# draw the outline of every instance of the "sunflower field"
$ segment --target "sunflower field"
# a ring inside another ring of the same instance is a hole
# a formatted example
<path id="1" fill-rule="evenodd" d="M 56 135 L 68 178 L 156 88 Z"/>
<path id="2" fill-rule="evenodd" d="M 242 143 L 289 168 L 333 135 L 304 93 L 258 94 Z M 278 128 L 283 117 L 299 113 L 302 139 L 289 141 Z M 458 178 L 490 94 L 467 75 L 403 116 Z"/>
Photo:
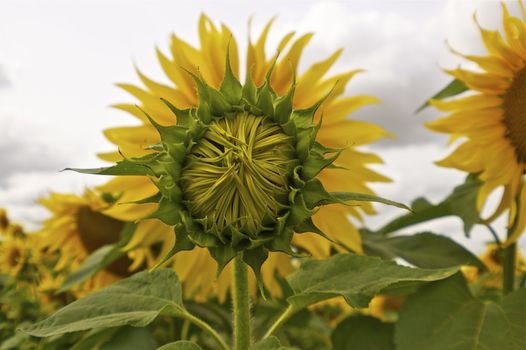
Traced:
<path id="1" fill-rule="evenodd" d="M 386 57 L 373 39 L 384 34 L 394 51 L 403 46 L 389 26 L 394 17 L 385 17 L 387 24 L 372 15 L 345 17 L 346 4 L 319 1 L 303 22 L 277 28 L 280 17 L 245 16 L 238 35 L 219 14 L 238 9 L 241 17 L 250 6 L 239 1 L 207 2 L 217 16 L 201 15 L 191 29 L 182 24 L 191 3 L 178 2 L 169 41 L 147 35 L 110 43 L 130 57 L 134 39 L 162 45 L 146 53 L 157 61 L 157 78 L 135 62 L 136 83 L 117 83 L 125 102 L 111 101 L 121 120 L 105 120 L 103 134 L 110 149 L 91 160 L 72 156 L 62 168 L 38 146 L 34 162 L 24 158 L 20 139 L 1 146 L 0 167 L 6 178 L 0 177 L 0 349 L 77 350 L 295 350 L 526 350 L 526 241 L 521 237 L 526 229 L 526 1 L 475 1 L 475 15 L 461 20 L 478 33 L 465 48 L 446 41 L 447 54 L 458 58 L 458 65 L 414 67 L 418 77 L 404 80 L 404 68 L 384 75 L 405 83 L 409 96 L 387 90 L 387 96 L 402 96 L 386 103 L 410 108 L 399 128 L 386 114 L 370 122 L 359 113 L 384 100 L 355 87 L 355 81 L 375 74 L 355 67 L 352 55 L 361 56 L 360 49 L 374 52 L 363 63 L 379 64 Z M 74 37 L 62 62 L 60 52 L 42 53 L 63 63 L 64 72 L 41 72 L 58 78 L 46 80 L 49 90 L 38 88 L 36 101 L 21 96 L 23 110 L 39 110 L 40 128 L 26 140 L 36 139 L 51 130 L 70 142 L 72 149 L 96 153 L 101 149 L 90 141 L 89 117 L 83 111 L 103 94 L 76 93 L 61 85 L 59 95 L 72 96 L 69 127 L 46 122 L 46 100 L 63 75 L 79 70 L 87 78 L 96 69 L 70 60 L 100 23 L 107 21 L 102 6 L 93 11 L 78 11 L 78 21 L 89 21 L 89 32 L 72 23 L 70 30 L 40 14 L 43 4 L 17 8 L 26 18 L 45 18 L 36 28 L 56 25 L 57 34 Z M 382 158 L 399 139 L 414 137 L 404 124 L 422 127 L 425 139 L 448 134 L 438 145 L 442 160 L 426 153 L 426 145 L 399 156 L 409 165 L 397 174 Z M 310 50 L 314 33 L 302 31 L 324 13 L 332 14 L 323 26 L 357 29 L 368 20 L 378 33 L 358 32 L 357 49 L 348 44 L 349 57 L 323 27 L 318 39 L 330 52 L 327 56 Z M 25 163 L 18 192 L 38 184 L 39 192 L 23 210 L 10 195 L 10 155 Z M 456 171 L 458 182 L 443 178 L 438 196 L 433 190 L 443 175 L 427 175 L 412 154 L 420 154 L 440 174 Z M 82 183 L 81 190 L 59 191 L 55 184 L 65 175 Z M 122 12 L 123 18 L 111 18 L 116 34 L 130 4 L 113 1 L 107 11 Z M 492 28 L 481 22 L 477 6 L 483 6 L 496 19 Z M 144 12 L 134 26 L 156 27 L 160 21 Z M 446 1 L 412 1 L 411 6 L 424 13 L 428 6 L 442 6 Z M 425 76 L 437 73 L 445 84 L 424 86 Z M 38 168 L 45 163 L 54 169 L 52 176 L 39 178 Z M 419 34 L 402 21 L 398 25 L 419 43 Z M 51 45 L 52 38 L 37 37 L 26 45 Z M 399 5 L 402 1 L 372 1 L 370 7 Z M 428 53 L 415 51 L 397 54 L 410 60 Z M 25 36 L 0 25 L 1 36 Z M 44 213 L 39 220 L 28 220 L 28 209 Z M 295 1 L 282 6 L 291 9 L 315 3 Z M 453 21 L 447 31 L 461 33 L 464 27 Z M 7 124 L 0 124 L 0 136 L 8 140 Z M 426 96 L 414 105 L 412 96 L 424 91 Z M 461 225 L 437 225 L 448 217 Z M 102 67 L 99 53 L 87 58 Z M 0 2 L 0 23 L 3 9 L 17 5 Z M 0 89 L 2 84 L 2 61 L 8 54 L 0 54 Z M 452 7 L 468 0 L 447 0 Z M 56 3 L 51 10 L 59 14 L 62 4 Z M 281 15 L 279 5 L 271 10 Z"/>

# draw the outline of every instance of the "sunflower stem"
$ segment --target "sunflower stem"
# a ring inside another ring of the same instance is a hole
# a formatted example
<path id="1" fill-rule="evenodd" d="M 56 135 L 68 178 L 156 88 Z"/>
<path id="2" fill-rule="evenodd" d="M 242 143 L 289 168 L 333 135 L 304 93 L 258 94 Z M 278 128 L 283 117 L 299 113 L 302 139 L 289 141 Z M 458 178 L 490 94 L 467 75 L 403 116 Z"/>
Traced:
<path id="1" fill-rule="evenodd" d="M 234 350 L 245 350 L 249 348 L 251 344 L 250 307 L 250 302 L 248 280 L 248 272 L 247 265 L 242 260 L 240 256 L 237 256 L 233 262 L 233 284 L 231 292 L 233 308 L 234 330 Z"/>
<path id="2" fill-rule="evenodd" d="M 506 247 L 503 251 L 503 291 L 504 295 L 508 294 L 514 290 L 515 281 L 516 249 L 516 242 Z"/>
<path id="3" fill-rule="evenodd" d="M 514 243 L 501 250 L 503 273 L 503 293 L 504 295 L 508 294 L 513 291 L 515 286 L 516 254 L 517 245 Z M 514 231 L 518 222 L 519 213 L 517 213 L 513 223 L 508 229 L 507 236 L 508 240 Z"/>

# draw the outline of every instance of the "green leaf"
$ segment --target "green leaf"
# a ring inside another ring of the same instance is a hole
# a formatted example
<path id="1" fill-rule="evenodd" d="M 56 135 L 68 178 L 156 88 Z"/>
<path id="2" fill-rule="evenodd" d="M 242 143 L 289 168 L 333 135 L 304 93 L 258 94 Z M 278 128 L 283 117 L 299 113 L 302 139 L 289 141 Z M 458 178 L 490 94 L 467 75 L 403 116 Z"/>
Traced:
<path id="1" fill-rule="evenodd" d="M 383 235 L 364 232 L 362 234 L 363 244 L 365 251 L 368 255 L 376 255 L 391 259 L 399 257 L 412 264 L 418 267 L 425 268 L 444 268 L 467 264 L 475 266 L 484 271 L 486 270 L 486 266 L 471 252 L 451 239 L 447 237 L 429 232 L 418 233 L 413 235 L 407 236 L 387 237 Z"/>
<path id="2" fill-rule="evenodd" d="M 334 330 L 331 337 L 333 345 L 332 350 L 353 350 L 357 349 L 378 350 L 395 350 L 394 339 L 394 327 L 393 323 L 385 323 L 376 318 L 362 315 L 355 315 L 347 318 L 340 322 Z"/>
<path id="3" fill-rule="evenodd" d="M 103 344 L 107 342 L 119 331 L 119 327 L 114 327 L 116 328 L 96 329 L 92 330 L 86 333 L 70 350 L 86 350 L 99 349 Z"/>
<path id="4" fill-rule="evenodd" d="M 330 192 L 331 196 L 338 200 L 342 202 L 355 201 L 359 202 L 361 201 L 372 202 L 376 202 L 404 209 L 411 211 L 411 209 L 405 205 L 401 203 L 386 199 L 373 195 L 365 194 L 361 193 L 345 192 Z"/>
<path id="5" fill-rule="evenodd" d="M 190 341 L 175 341 L 177 342 L 170 343 L 162 346 L 156 349 L 157 350 L 202 350 L 202 348 L 198 345 L 197 344 Z"/>
<path id="6" fill-rule="evenodd" d="M 307 260 L 302 263 L 300 269 L 287 278 L 290 285 L 294 292 L 287 300 L 292 307 L 297 310 L 314 303 L 338 296 L 343 296 L 348 304 L 354 307 L 367 307 L 372 297 L 389 288 L 400 288 L 406 285 L 413 285 L 443 279 L 449 277 L 459 269 L 454 268 L 444 269 L 423 269 L 400 266 L 393 262 L 385 261 L 379 258 L 349 254 L 338 254 L 322 261 L 312 260 Z"/>
<path id="7" fill-rule="evenodd" d="M 520 289 L 505 296 L 500 303 L 486 300 L 479 300 L 472 295 L 464 278 L 460 273 L 445 280 L 424 286 L 419 292 L 409 297 L 402 307 L 395 331 L 395 342 L 398 350 L 466 350 L 487 350 L 491 349 L 520 350 L 526 349 L 526 289 Z"/>
<path id="8" fill-rule="evenodd" d="M 99 271 L 105 268 L 120 258 L 121 258 L 127 254 L 121 250 L 129 241 L 135 231 L 136 225 L 133 223 L 126 223 L 121 233 L 121 239 L 117 244 L 105 245 L 93 252 L 79 267 L 79 268 L 72 273 L 68 275 L 57 293 L 61 293 L 82 282 L 89 278 Z"/>
<path id="9" fill-rule="evenodd" d="M 468 87 L 461 81 L 457 79 L 452 80 L 447 86 L 437 93 L 429 99 L 439 99 L 439 100 L 454 96 L 459 94 L 468 90 Z M 428 107 L 430 105 L 428 100 L 419 107 L 416 111 L 417 113 Z"/>
<path id="10" fill-rule="evenodd" d="M 277 337 L 272 336 L 259 341 L 250 347 L 249 350 L 292 350 L 296 348 L 294 348 L 286 347 L 281 345 Z"/>
<path id="11" fill-rule="evenodd" d="M 115 335 L 107 342 L 102 345 L 98 350 L 127 350 L 131 349 L 144 350 L 154 350 L 157 346 L 156 342 L 151 333 L 147 328 L 142 328 L 124 327 L 119 329 Z"/>
<path id="12" fill-rule="evenodd" d="M 474 224 L 480 221 L 479 214 L 476 205 L 476 199 L 481 183 L 475 175 L 469 175 L 466 180 L 465 183 L 454 188 L 453 192 L 441 202 L 435 205 L 423 198 L 419 198 L 413 202 L 412 206 L 413 212 L 399 217 L 393 220 L 377 231 L 377 233 L 386 234 L 391 233 L 406 227 L 446 216 L 457 216 L 463 221 L 465 234 L 468 236 Z"/>
<path id="13" fill-rule="evenodd" d="M 140 272 L 129 278 L 121 280 L 107 287 L 95 292 L 64 307 L 48 318 L 22 330 L 31 335 L 39 337 L 44 337 L 66 333 L 97 328 L 104 328 L 128 325 L 136 327 L 144 327 L 153 321 L 157 316 L 167 314 L 175 316 L 186 316 L 187 312 L 182 303 L 182 294 L 181 285 L 174 271 L 170 269 L 159 269 L 151 272 Z"/>

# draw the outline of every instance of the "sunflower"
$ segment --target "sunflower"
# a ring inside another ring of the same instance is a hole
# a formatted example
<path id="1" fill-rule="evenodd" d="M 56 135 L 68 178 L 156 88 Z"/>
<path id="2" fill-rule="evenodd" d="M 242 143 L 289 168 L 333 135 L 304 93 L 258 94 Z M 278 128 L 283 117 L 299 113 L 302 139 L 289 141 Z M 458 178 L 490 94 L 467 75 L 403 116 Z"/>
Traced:
<path id="1" fill-rule="evenodd" d="M 21 272 L 24 267 L 29 255 L 29 248 L 24 238 L 16 236 L 18 237 L 7 237 L 0 241 L 0 272 L 6 274 L 10 276 L 17 276 Z"/>
<path id="2" fill-rule="evenodd" d="M 250 77 L 255 86 L 262 86 L 268 77 L 269 86 L 278 98 L 285 96 L 296 81 L 292 104 L 295 110 L 308 108 L 328 94 L 321 107 L 314 116 L 314 123 L 321 122 L 323 112 L 323 123 L 317 132 L 316 141 L 329 148 L 342 149 L 338 158 L 331 167 L 325 169 L 317 176 L 327 191 L 345 191 L 373 194 L 367 182 L 388 182 L 387 178 L 368 168 L 370 163 L 381 163 L 381 159 L 374 154 L 357 150 L 357 146 L 368 144 L 389 135 L 384 129 L 366 122 L 347 120 L 348 115 L 363 106 L 378 102 L 376 98 L 368 96 L 343 97 L 346 84 L 361 70 L 354 70 L 327 77 L 327 73 L 341 54 L 341 49 L 307 69 L 304 73 L 297 75 L 297 68 L 304 49 L 312 38 L 312 34 L 305 34 L 294 40 L 295 33 L 286 34 L 277 47 L 276 53 L 268 58 L 265 53 L 265 44 L 273 21 L 269 21 L 255 42 L 249 41 L 246 59 L 245 75 Z M 199 100 L 195 80 L 192 75 L 197 76 L 213 89 L 219 89 L 225 77 L 225 59 L 228 50 L 233 77 L 240 78 L 238 46 L 229 29 L 224 25 L 218 27 L 204 15 L 199 20 L 200 49 L 194 47 L 172 34 L 171 38 L 170 57 L 158 50 L 157 55 L 164 71 L 170 81 L 169 85 L 153 81 L 136 69 L 144 88 L 124 83 L 118 85 L 137 99 L 144 113 L 132 104 L 119 104 L 114 106 L 135 116 L 141 124 L 137 126 L 112 128 L 105 131 L 106 138 L 119 147 L 119 152 L 100 154 L 103 160 L 117 162 L 125 158 L 140 157 L 156 151 L 148 146 L 158 144 L 160 139 L 154 124 L 175 125 L 174 115 L 167 104 L 181 110 L 198 106 Z M 312 232 L 294 236 L 293 245 L 317 258 L 327 257 L 332 249 L 341 250 L 349 249 L 361 253 L 361 240 L 357 230 L 349 220 L 350 215 L 361 221 L 363 213 L 374 214 L 374 209 L 367 203 L 360 206 L 327 206 L 320 209 L 313 217 L 313 223 L 333 241 L 328 241 Z M 222 301 L 231 282 L 229 272 L 225 271 L 215 280 L 216 264 L 206 249 L 197 247 L 192 252 L 178 252 L 173 267 L 184 282 L 186 298 L 206 299 L 210 293 L 216 293 Z M 159 189 L 146 177 L 119 177 L 98 189 L 117 194 L 121 203 L 127 203 L 155 195 Z M 262 278 L 266 287 L 273 295 L 280 296 L 281 290 L 274 274 L 285 275 L 292 271 L 291 258 L 285 254 L 272 252 L 263 266 Z M 153 229 L 153 222 L 138 228 L 130 247 L 160 242 L 169 247 L 173 245 L 172 231 L 171 227 L 159 225 Z M 105 213 L 121 220 L 135 220 L 149 215 L 157 208 L 155 203 L 141 204 L 123 204 L 112 207 Z M 274 126 L 265 121 L 257 130 L 272 133 Z M 282 143 L 276 147 L 283 149 L 288 141 L 282 138 Z M 231 128 L 229 125 L 218 125 L 219 129 Z M 204 206 L 195 210 L 206 211 L 208 207 Z M 152 117 L 152 123 L 147 119 L 146 114 Z M 211 149 L 202 149 L 203 155 Z M 222 223 L 214 222 L 215 228 Z M 186 174 L 192 174 L 192 168 Z"/>
<path id="3" fill-rule="evenodd" d="M 51 216 L 45 221 L 41 230 L 34 234 L 38 241 L 35 258 L 48 261 L 51 256 L 58 256 L 52 268 L 61 275 L 70 273 L 77 269 L 86 258 L 97 249 L 105 245 L 116 243 L 119 239 L 125 223 L 105 215 L 104 210 L 112 206 L 94 192 L 87 190 L 84 195 L 51 193 L 49 197 L 40 199 L 40 203 L 51 212 Z M 123 257 L 111 264 L 88 280 L 77 292 L 85 292 L 97 289 L 129 275 L 134 262 L 127 257 Z M 52 279 L 46 278 L 46 288 L 57 287 L 57 282 Z"/>
<path id="4" fill-rule="evenodd" d="M 491 193 L 498 188 L 505 188 L 497 211 L 486 220 L 490 222 L 506 210 L 509 210 L 509 225 L 514 228 L 507 244 L 513 243 L 522 233 L 526 225 L 526 188 L 525 184 L 526 158 L 526 12 L 524 2 L 520 0 L 519 4 L 523 19 L 511 16 L 505 4 L 502 4 L 504 35 L 499 32 L 485 29 L 479 26 L 483 42 L 488 52 L 486 56 L 463 55 L 453 51 L 470 61 L 476 63 L 480 69 L 476 71 L 459 68 L 447 72 L 465 84 L 471 92 L 465 96 L 445 101 L 435 100 L 429 101 L 439 110 L 449 113 L 447 117 L 427 124 L 430 129 L 445 133 L 450 133 L 452 140 L 462 139 L 463 141 L 448 157 L 437 163 L 442 166 L 455 168 L 471 173 L 476 173 L 483 182 L 477 197 L 477 206 L 480 211 Z"/>

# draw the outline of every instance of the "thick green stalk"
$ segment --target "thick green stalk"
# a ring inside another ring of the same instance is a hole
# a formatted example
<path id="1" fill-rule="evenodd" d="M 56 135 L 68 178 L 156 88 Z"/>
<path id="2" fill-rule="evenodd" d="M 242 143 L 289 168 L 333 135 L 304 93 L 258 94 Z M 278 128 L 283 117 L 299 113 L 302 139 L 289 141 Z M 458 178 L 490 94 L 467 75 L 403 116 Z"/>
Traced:
<path id="1" fill-rule="evenodd" d="M 515 286 L 516 255 L 517 246 L 515 242 L 505 248 L 501 251 L 503 271 L 503 294 L 505 295 L 513 291 Z M 518 223 L 519 216 L 522 213 L 517 212 L 516 216 L 512 225 L 508 228 L 507 238 L 509 239 L 512 234 L 515 230 Z M 521 207 L 519 204 L 518 206 L 520 209 Z"/>
<path id="2" fill-rule="evenodd" d="M 517 247 L 516 242 L 503 250 L 503 259 L 502 263 L 503 267 L 503 291 L 504 295 L 508 294 L 514 290 L 515 282 L 516 258 L 516 251 Z"/>
<path id="3" fill-rule="evenodd" d="M 231 292 L 233 308 L 234 330 L 234 350 L 246 350 L 251 346 L 250 307 L 250 303 L 247 265 L 242 260 L 240 255 L 233 260 L 233 284 Z"/>

